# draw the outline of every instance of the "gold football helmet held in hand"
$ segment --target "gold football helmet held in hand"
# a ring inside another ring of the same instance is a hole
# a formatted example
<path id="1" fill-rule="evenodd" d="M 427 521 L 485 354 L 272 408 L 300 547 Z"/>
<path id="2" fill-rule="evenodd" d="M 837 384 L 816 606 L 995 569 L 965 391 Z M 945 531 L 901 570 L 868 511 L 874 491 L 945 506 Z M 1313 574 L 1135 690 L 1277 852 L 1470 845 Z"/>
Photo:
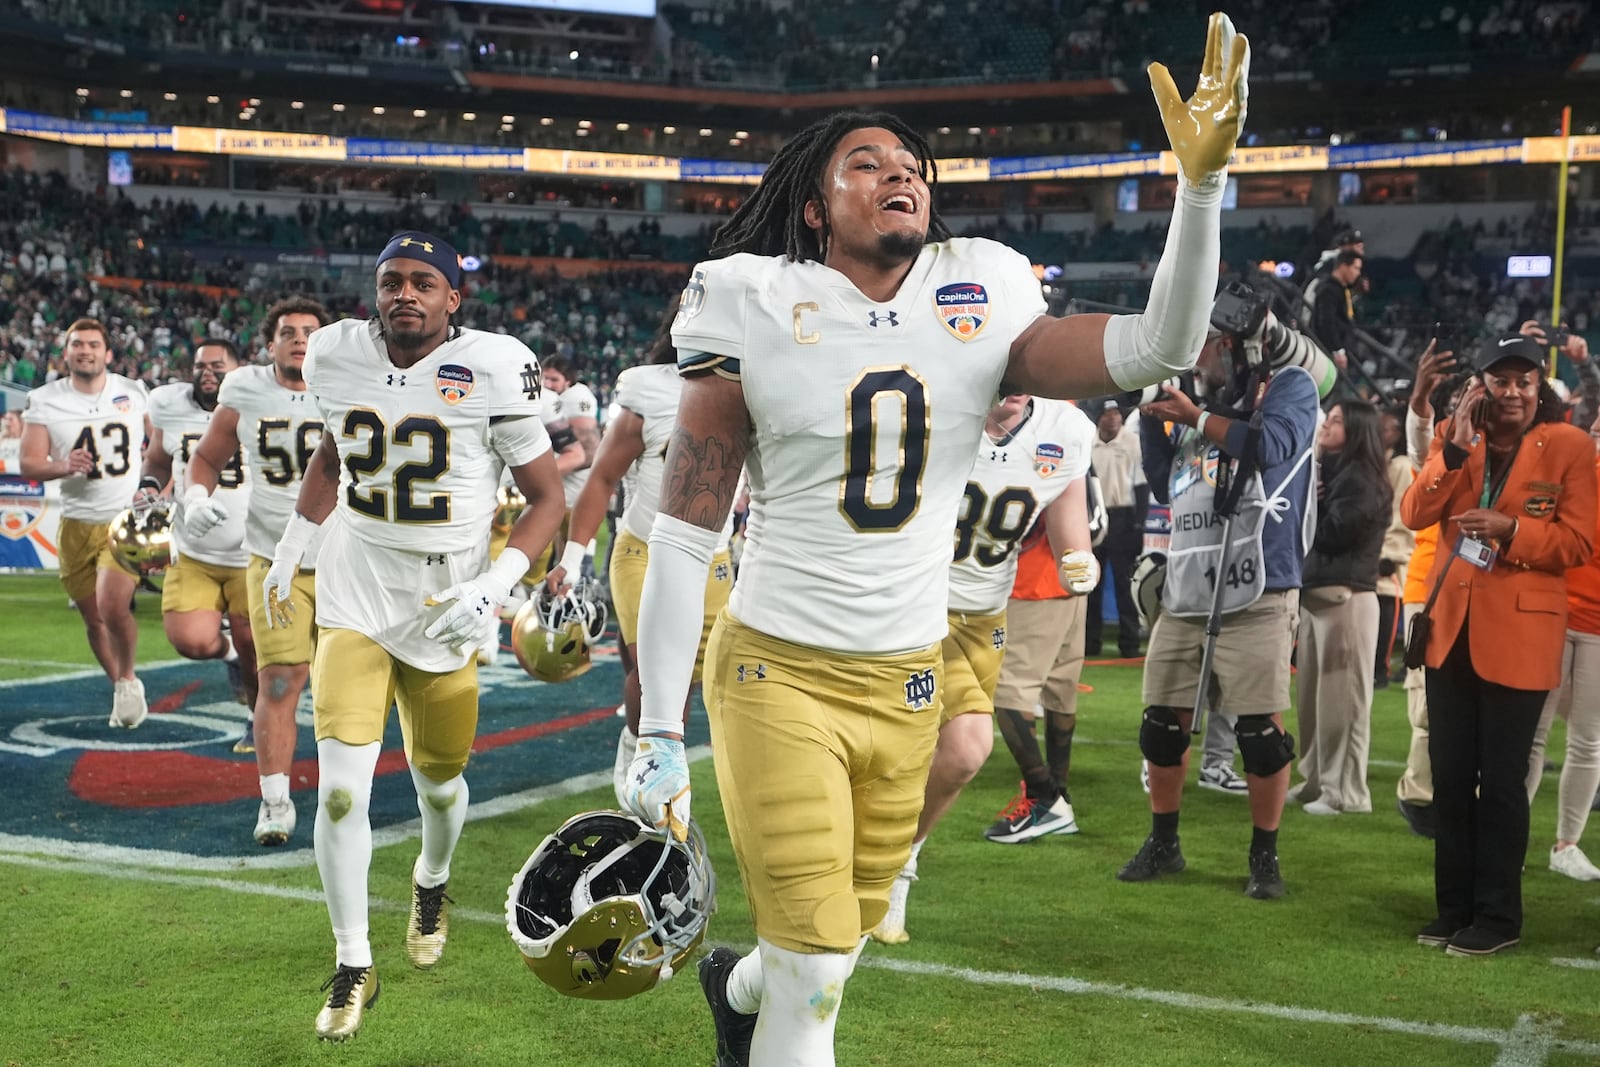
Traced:
<path id="1" fill-rule="evenodd" d="M 700 829 L 691 820 L 685 842 L 651 830 L 631 814 L 604 810 L 579 813 L 545 838 L 512 880 L 506 900 L 506 927 L 529 969 L 546 984 L 564 995 L 594 1000 L 621 1000 L 650 989 L 682 967 L 701 942 L 715 906 L 715 878 Z"/>
<path id="2" fill-rule="evenodd" d="M 497 496 L 498 505 L 492 520 L 492 528 L 497 533 L 508 533 L 526 506 L 526 501 L 519 489 L 514 486 L 503 486 L 498 489 Z"/>
<path id="3" fill-rule="evenodd" d="M 1219 11 L 1210 16 L 1204 57 L 1195 94 L 1185 102 L 1165 65 L 1152 62 L 1148 73 L 1164 126 L 1183 176 L 1192 183 L 1202 182 L 1224 170 L 1243 131 L 1248 102 L 1249 40 L 1237 33 L 1230 19 Z"/>
<path id="4" fill-rule="evenodd" d="M 174 517 L 173 500 L 157 497 L 139 503 L 118 515 L 110 525 L 109 538 L 113 554 L 123 566 L 143 577 L 152 577 L 164 571 L 172 561 Z"/>
<path id="5" fill-rule="evenodd" d="M 603 635 L 607 618 L 607 609 L 596 582 L 578 581 L 565 594 L 553 594 L 541 583 L 534 596 L 517 611 L 512 624 L 512 646 L 518 662 L 530 675 L 544 682 L 560 683 L 577 677 L 591 669 L 591 649 Z"/>

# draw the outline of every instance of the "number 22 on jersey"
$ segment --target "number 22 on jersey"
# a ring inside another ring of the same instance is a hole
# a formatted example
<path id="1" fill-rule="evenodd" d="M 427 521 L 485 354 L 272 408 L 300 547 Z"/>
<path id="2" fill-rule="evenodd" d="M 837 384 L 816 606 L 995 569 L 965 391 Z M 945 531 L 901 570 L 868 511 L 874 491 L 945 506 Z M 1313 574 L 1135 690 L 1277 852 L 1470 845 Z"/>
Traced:
<path id="1" fill-rule="evenodd" d="M 448 523 L 451 503 L 448 492 L 429 493 L 418 499 L 419 483 L 431 483 L 442 477 L 448 469 L 449 431 L 437 417 L 410 414 L 389 427 L 378 412 L 368 408 L 353 408 L 347 413 L 341 431 L 342 438 L 360 441 L 364 451 L 348 453 L 344 462 L 350 477 L 346 497 L 348 505 L 355 511 L 378 520 L 410 524 Z M 390 446 L 421 451 L 422 455 L 396 465 L 390 478 L 382 477 L 389 464 Z"/>

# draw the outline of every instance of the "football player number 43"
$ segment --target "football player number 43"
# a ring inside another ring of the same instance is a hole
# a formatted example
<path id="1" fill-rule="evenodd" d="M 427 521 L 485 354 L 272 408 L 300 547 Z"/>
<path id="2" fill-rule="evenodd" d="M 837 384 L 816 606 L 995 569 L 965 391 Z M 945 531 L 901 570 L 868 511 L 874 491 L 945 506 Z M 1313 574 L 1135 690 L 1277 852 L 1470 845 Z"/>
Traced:
<path id="1" fill-rule="evenodd" d="M 416 483 L 437 481 L 448 469 L 448 429 L 434 416 L 406 415 L 389 428 L 379 413 L 370 409 L 358 408 L 348 411 L 342 429 L 343 438 L 361 441 L 366 451 L 347 455 L 344 462 L 350 475 L 346 501 L 353 510 L 379 520 L 401 523 L 442 523 L 450 520 L 450 498 L 447 492 L 429 493 L 419 499 Z M 377 484 L 363 489 L 362 479 L 377 481 L 387 462 L 390 445 L 423 450 L 424 455 L 397 465 L 392 476 L 393 493 Z"/>
<path id="2" fill-rule="evenodd" d="M 841 493 L 841 511 L 857 531 L 890 532 L 901 530 L 918 511 L 922 478 L 926 467 L 930 422 L 930 411 L 926 383 L 904 366 L 863 371 L 847 392 L 845 473 Z M 877 461 L 886 454 L 894 471 L 893 494 L 884 494 L 874 480 L 884 473 Z"/>
<path id="3" fill-rule="evenodd" d="M 105 476 L 118 477 L 129 473 L 131 461 L 131 435 L 128 427 L 122 423 L 108 422 L 99 427 L 100 436 L 107 447 L 105 467 L 102 471 L 102 454 L 95 441 L 94 426 L 84 426 L 73 445 L 73 450 L 86 450 L 91 458 L 92 466 L 85 476 L 87 480 L 98 480 Z"/>

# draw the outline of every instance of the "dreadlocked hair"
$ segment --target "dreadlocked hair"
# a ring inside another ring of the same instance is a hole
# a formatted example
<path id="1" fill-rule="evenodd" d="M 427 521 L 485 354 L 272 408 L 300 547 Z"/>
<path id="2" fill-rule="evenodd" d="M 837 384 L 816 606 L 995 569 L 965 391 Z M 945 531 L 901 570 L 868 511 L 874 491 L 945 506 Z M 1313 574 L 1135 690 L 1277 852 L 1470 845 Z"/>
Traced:
<path id="1" fill-rule="evenodd" d="M 745 252 L 765 256 L 783 255 L 791 261 L 822 260 L 829 233 L 827 220 L 819 233 L 806 225 L 804 211 L 807 201 L 823 201 L 823 171 L 839 142 L 848 132 L 863 128 L 882 128 L 894 133 L 918 161 L 921 174 L 931 190 L 937 180 L 937 169 L 931 148 L 925 139 L 897 117 L 884 112 L 838 112 L 807 127 L 779 148 L 756 189 L 717 232 L 710 248 L 711 259 Z M 951 232 L 930 204 L 927 242 L 950 239 Z"/>

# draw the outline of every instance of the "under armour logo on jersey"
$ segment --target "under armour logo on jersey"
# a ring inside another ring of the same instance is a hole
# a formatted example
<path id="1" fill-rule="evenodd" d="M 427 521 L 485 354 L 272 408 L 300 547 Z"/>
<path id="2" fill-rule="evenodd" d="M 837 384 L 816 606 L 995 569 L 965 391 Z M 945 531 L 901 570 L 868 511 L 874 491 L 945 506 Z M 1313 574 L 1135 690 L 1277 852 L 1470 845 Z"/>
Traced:
<path id="1" fill-rule="evenodd" d="M 659 765 L 654 759 L 650 759 L 643 769 L 636 777 L 636 784 L 643 786 L 649 774 L 659 769 Z"/>
<path id="2" fill-rule="evenodd" d="M 869 311 L 869 326 L 876 327 L 885 323 L 889 326 L 894 327 L 898 326 L 897 313 L 892 310 L 882 315 L 874 311 Z"/>
<path id="3" fill-rule="evenodd" d="M 736 682 L 741 683 L 746 681 L 747 677 L 752 680 L 766 680 L 766 670 L 764 664 L 757 664 L 753 667 L 747 668 L 746 664 L 739 664 L 737 668 Z"/>
<path id="4" fill-rule="evenodd" d="M 446 556 L 442 554 L 430 554 L 425 556 L 425 565 L 443 565 L 446 561 Z"/>
<path id="5" fill-rule="evenodd" d="M 399 242 L 399 247 L 408 247 L 412 245 L 418 245 L 427 253 L 433 253 L 434 249 L 432 242 L 424 241 L 410 237 L 406 237 Z"/>
<path id="6" fill-rule="evenodd" d="M 395 374 L 391 373 L 387 375 L 386 385 L 403 387 L 406 383 L 406 375 L 402 374 Z"/>
<path id="7" fill-rule="evenodd" d="M 904 684 L 906 705 L 914 711 L 933 706 L 936 695 L 936 685 L 934 671 L 930 668 L 910 674 Z"/>
<path id="8" fill-rule="evenodd" d="M 996 627 L 992 632 L 991 638 L 994 650 L 1002 650 L 1005 646 L 1006 631 L 1004 627 Z"/>

